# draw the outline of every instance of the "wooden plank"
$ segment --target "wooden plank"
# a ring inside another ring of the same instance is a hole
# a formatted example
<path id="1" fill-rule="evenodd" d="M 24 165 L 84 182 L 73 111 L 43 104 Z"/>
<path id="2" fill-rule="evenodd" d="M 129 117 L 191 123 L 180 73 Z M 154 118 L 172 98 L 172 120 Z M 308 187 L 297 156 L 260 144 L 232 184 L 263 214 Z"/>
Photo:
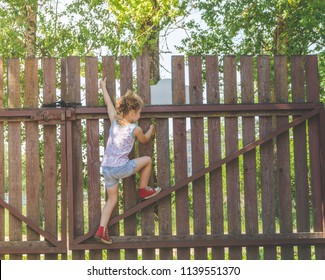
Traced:
<path id="1" fill-rule="evenodd" d="M 60 136 L 61 144 L 60 149 L 61 153 L 60 157 L 61 165 L 61 221 L 61 233 L 62 235 L 61 239 L 64 244 L 68 244 L 67 229 L 67 219 L 71 220 L 67 213 L 68 209 L 67 205 L 68 199 L 67 192 L 68 194 L 68 182 L 69 178 L 68 174 L 67 147 L 67 133 L 66 128 L 67 130 L 66 121 L 60 126 Z M 67 59 L 63 57 L 60 61 L 60 96 L 62 101 L 67 101 Z M 61 254 L 61 259 L 67 259 L 67 254 Z"/>
<path id="2" fill-rule="evenodd" d="M 194 234 L 201 235 L 207 235 L 207 230 L 206 225 L 207 221 L 206 204 L 206 196 L 205 177 L 201 177 L 193 182 L 193 210 L 194 230 Z M 192 171 L 193 173 L 205 167 L 204 131 L 203 118 L 191 118 L 191 140 L 192 162 Z M 193 104 L 202 104 L 203 102 L 202 70 L 202 61 L 201 56 L 189 56 L 189 81 L 190 103 Z M 207 259 L 207 248 L 195 248 L 194 253 L 195 259 Z"/>
<path id="3" fill-rule="evenodd" d="M 222 167 L 209 173 L 210 187 L 210 208 L 211 230 L 211 234 L 224 234 L 224 221 L 223 198 L 222 169 Z M 207 95 L 207 100 L 208 104 L 219 104 L 220 100 L 218 58 L 217 56 L 212 55 L 210 56 L 206 56 L 206 73 Z M 211 164 L 221 159 L 221 126 L 219 117 L 210 117 L 208 120 L 208 140 L 209 162 Z M 224 248 L 214 247 L 212 249 L 212 258 L 223 260 L 225 257 Z"/>
<path id="4" fill-rule="evenodd" d="M 106 83 L 109 95 L 115 105 L 116 99 L 116 89 L 115 58 L 114 56 L 103 56 L 102 59 L 102 78 L 107 77 Z M 105 107 L 105 111 L 104 128 L 104 146 L 105 148 L 108 138 L 109 134 L 110 122 L 107 115 L 107 110 Z M 119 223 L 117 223 L 109 228 L 110 236 L 120 236 Z M 114 260 L 120 260 L 120 250 L 109 250 L 108 259 Z M 119 202 L 112 213 L 111 218 L 119 215 Z"/>
<path id="5" fill-rule="evenodd" d="M 39 204 L 40 186 L 40 174 L 39 141 L 38 122 L 25 122 L 26 134 L 26 202 L 27 204 L 26 209 L 27 217 L 34 221 L 38 225 L 40 218 Z M 38 59 L 32 58 L 26 58 L 25 63 L 25 108 L 38 108 Z M 29 228 L 27 228 L 27 240 L 32 241 L 40 241 L 40 236 Z M 28 259 L 40 259 L 40 255 L 34 255 L 28 255 Z"/>
<path id="6" fill-rule="evenodd" d="M 5 154 L 4 156 L 5 150 L 4 143 L 5 139 L 4 134 L 4 124 L 1 120 L 0 125 L 0 198 L 4 199 L 5 193 L 5 163 L 4 165 L 5 159 Z M 3 60 L 0 56 L 0 109 L 4 108 L 4 68 Z M 0 241 L 4 241 L 5 239 L 5 212 L 3 208 L 0 208 Z M 2 254 L 0 254 L 0 260 L 4 259 L 6 257 Z"/>
<path id="7" fill-rule="evenodd" d="M 18 219 L 23 222 L 30 228 L 44 237 L 47 241 L 51 242 L 54 246 L 58 246 L 60 245 L 59 241 L 55 238 L 49 233 L 40 228 L 38 224 L 36 224 L 29 218 L 22 214 L 20 210 L 19 210 L 13 206 L 5 202 L 4 200 L 0 200 L 0 205 L 4 208 L 8 210 L 11 214 L 11 215 L 16 217 Z"/>
<path id="8" fill-rule="evenodd" d="M 297 231 L 300 232 L 310 232 L 310 223 L 309 196 L 308 175 L 306 139 L 306 123 L 303 123 L 293 129 L 294 143 L 294 158 L 295 176 L 296 198 L 296 209 Z M 305 81 L 304 70 L 304 58 L 301 56 L 291 56 L 291 69 L 292 91 L 292 102 L 305 102 L 304 81 Z M 311 250 L 309 246 L 298 246 L 298 259 L 311 259 Z"/>
<path id="9" fill-rule="evenodd" d="M 87 140 L 87 174 L 88 196 L 88 223 L 89 229 L 97 228 L 101 215 L 101 206 L 100 181 L 100 171 L 99 148 L 99 120 L 86 120 Z M 86 106 L 98 106 L 98 59 L 95 57 L 85 57 L 86 87 Z M 97 250 L 90 250 L 89 255 L 90 259 L 102 259 L 102 252 Z"/>
<path id="10" fill-rule="evenodd" d="M 138 93 L 143 100 L 145 105 L 150 105 L 151 100 L 150 91 L 150 61 L 148 56 L 139 56 L 136 61 L 137 65 L 137 89 Z M 142 235 L 154 235 L 155 226 L 154 217 L 154 204 L 141 212 L 141 231 Z M 152 142 L 150 141 L 145 144 L 139 144 L 139 156 L 148 156 L 152 158 Z M 155 259 L 155 250 L 151 249 L 143 249 L 142 252 L 142 259 Z M 148 130 L 150 126 L 151 122 L 149 119 L 139 119 L 139 125 L 143 130 L 144 132 Z M 153 186 L 153 177 L 152 174 L 149 180 L 149 185 Z"/>
<path id="11" fill-rule="evenodd" d="M 277 147 L 277 172 L 279 208 L 280 224 L 280 233 L 293 233 L 292 203 L 291 186 L 290 148 L 289 139 L 289 132 L 281 134 L 276 140 Z M 274 89 L 277 102 L 283 103 L 288 102 L 288 91 L 287 68 L 287 63 L 286 56 L 276 56 L 274 66 Z M 293 246 L 283 246 L 281 249 L 281 259 L 294 259 Z M 288 117 L 284 117 L 277 117 L 276 122 L 277 127 L 280 127 L 289 123 Z"/>
<path id="12" fill-rule="evenodd" d="M 321 173 L 322 179 L 321 177 L 322 185 L 322 200 L 324 205 L 325 203 L 325 109 L 322 109 L 320 113 L 320 138 L 321 148 L 320 146 L 321 152 Z M 323 232 L 325 232 L 325 222 L 323 222 Z M 323 217 L 325 217 L 325 210 L 323 207 Z"/>
<path id="13" fill-rule="evenodd" d="M 9 204 L 11 205 L 20 211 L 22 211 L 22 163 L 21 140 L 21 123 L 8 123 L 8 153 L 9 163 L 8 168 L 9 184 L 8 188 L 9 198 Z M 20 95 L 20 63 L 19 59 L 8 59 L 7 63 L 8 71 L 8 108 L 18 108 L 21 106 Z M 9 241 L 22 241 L 22 222 L 10 213 L 9 218 Z M 10 254 L 10 259 L 21 259 L 21 255 L 17 254 Z"/>
<path id="14" fill-rule="evenodd" d="M 216 234 L 203 236 L 195 235 L 184 235 L 156 236 L 124 236 L 116 237 L 114 243 L 110 246 L 115 249 L 148 248 L 164 247 L 167 248 L 185 248 L 192 247 L 192 248 L 213 246 L 218 247 L 249 246 L 273 246 L 292 245 L 307 244 L 309 245 L 324 244 L 325 240 L 321 231 L 316 233 L 303 233 L 281 234 L 280 233 L 274 234 L 248 234 L 230 235 L 226 234 L 218 235 Z M 99 249 L 103 248 L 105 244 L 96 243 L 92 242 L 82 244 L 79 248 L 81 250 L 87 250 L 93 248 Z"/>
<path id="15" fill-rule="evenodd" d="M 68 230 L 72 232 L 72 239 L 83 234 L 84 232 L 84 221 L 83 198 L 82 161 L 82 129 L 80 120 L 75 120 L 72 124 L 72 161 L 73 183 L 73 209 L 70 209 L 70 214 L 72 210 L 73 216 L 73 232 L 71 228 Z M 71 56 L 67 58 L 67 95 L 66 97 L 68 102 L 81 102 L 80 91 L 80 58 Z M 84 259 L 85 252 L 79 251 L 72 251 L 72 259 Z"/>
<path id="16" fill-rule="evenodd" d="M 133 90 L 133 78 L 132 61 L 131 57 L 127 56 L 121 56 L 120 59 L 120 92 L 121 96 L 125 94 L 128 89 Z M 137 187 L 136 189 L 135 175 L 127 178 L 123 179 L 123 188 L 124 208 L 124 212 L 137 204 L 138 196 Z M 136 214 L 131 216 L 124 220 L 124 235 L 132 235 L 137 236 L 137 223 Z M 138 254 L 136 249 L 125 250 L 125 259 L 131 260 L 134 259 L 138 259 Z M 134 156 L 134 149 L 130 153 L 129 157 L 131 160 Z"/>
<path id="17" fill-rule="evenodd" d="M 275 195 L 274 186 L 275 184 L 273 167 L 274 165 L 273 142 L 272 140 L 260 146 L 260 160 L 262 205 L 263 233 L 275 233 Z M 259 103 L 271 103 L 270 69 L 270 57 L 261 55 L 257 57 L 258 90 Z M 260 125 L 260 137 L 263 137 L 272 131 L 272 117 L 259 117 Z M 276 247 L 271 246 L 264 248 L 264 259 L 276 259 Z"/>
<path id="18" fill-rule="evenodd" d="M 241 234 L 240 202 L 239 168 L 239 160 L 237 158 L 226 164 L 227 199 L 228 229 L 229 234 Z M 237 89 L 236 66 L 236 56 L 224 56 L 224 85 L 225 103 L 230 104 L 237 104 Z M 235 117 L 227 117 L 225 120 L 225 142 L 226 156 L 239 149 L 238 148 L 238 119 Z M 229 259 L 242 259 L 242 247 L 229 247 Z"/>
<path id="19" fill-rule="evenodd" d="M 169 131 L 169 125 L 168 120 L 157 120 L 157 136 L 156 140 L 157 152 L 157 182 L 158 186 L 164 190 L 170 187 L 171 174 L 170 173 L 170 160 Z M 158 201 L 159 234 L 160 236 L 167 235 L 172 235 L 172 220 L 171 197 L 170 195 Z M 171 248 L 160 248 L 159 252 L 160 254 L 160 260 L 173 260 L 173 252 Z"/>
<path id="20" fill-rule="evenodd" d="M 56 129 L 56 125 L 44 125 L 44 180 L 43 184 L 44 192 L 44 214 L 45 230 L 52 234 L 53 236 L 58 237 L 57 210 L 58 205 L 57 196 L 57 172 Z M 45 104 L 56 102 L 56 59 L 52 58 L 42 58 L 43 70 L 43 89 L 43 99 Z M 53 260 L 57 259 L 58 255 L 54 254 L 46 254 L 44 259 Z"/>
<path id="21" fill-rule="evenodd" d="M 67 97 L 67 79 L 68 75 L 67 70 L 67 58 L 63 58 L 61 59 L 60 75 L 60 82 L 61 96 L 61 100 L 67 102 L 68 98 Z"/>
<path id="22" fill-rule="evenodd" d="M 61 255 L 61 260 L 67 260 L 68 242 L 67 222 L 68 220 L 68 187 L 67 189 L 68 182 L 68 178 L 67 169 L 68 165 L 67 156 L 67 139 L 66 122 L 62 122 L 60 128 L 60 173 L 61 177 L 60 184 L 60 188 L 61 196 L 60 194 L 61 202 L 61 210 L 58 214 L 61 218 L 61 222 L 59 226 L 60 229 L 59 232 L 61 236 L 61 240 L 62 246 L 65 251 Z"/>
<path id="23" fill-rule="evenodd" d="M 245 225 L 246 233 L 250 234 L 254 234 L 258 233 L 258 212 L 256 170 L 256 148 L 244 155 L 243 161 L 244 167 L 244 190 L 245 212 Z M 241 88 L 242 102 L 246 104 L 254 104 L 254 87 L 253 64 L 253 56 L 242 56 L 240 60 Z M 245 146 L 250 143 L 255 141 L 255 117 L 242 117 L 243 141 L 243 145 Z M 247 247 L 247 259 L 259 259 L 259 247 Z"/>
<path id="24" fill-rule="evenodd" d="M 251 116 L 281 116 L 302 115 L 308 110 L 319 109 L 319 108 L 323 109 L 323 104 L 319 102 L 313 102 L 311 103 L 286 103 L 244 104 L 214 104 L 192 105 L 153 105 L 144 107 L 141 113 L 141 118 L 155 118 L 159 119 L 174 118 L 197 117 L 226 117 L 230 116 L 235 117 L 245 116 L 243 117 Z M 77 119 L 94 119 L 107 118 L 106 107 L 77 107 L 75 110 Z M 24 110 L 13 110 L 9 112 L 1 109 L 1 118 L 3 119 L 13 117 L 13 116 L 30 120 L 31 114 L 34 118 L 35 113 Z"/>
<path id="25" fill-rule="evenodd" d="M 175 182 L 187 178 L 188 172 L 187 149 L 186 118 L 173 118 L 173 129 L 174 161 L 174 170 Z M 172 56 L 172 78 L 173 82 L 172 84 L 173 104 L 185 104 L 186 101 L 185 96 L 185 75 L 184 56 Z M 189 219 L 188 186 L 185 186 L 175 193 L 176 201 L 176 233 L 180 235 L 185 235 L 189 234 Z M 182 260 L 190 259 L 190 248 L 177 248 L 177 259 Z"/>
<path id="26" fill-rule="evenodd" d="M 309 146 L 311 179 L 311 186 L 314 221 L 314 231 L 323 231 L 325 226 L 324 209 L 324 200 L 322 203 L 322 194 L 321 153 L 320 146 L 321 148 L 320 137 L 320 119 L 318 115 L 308 121 Z M 307 102 L 316 102 L 320 101 L 320 84 L 318 72 L 318 61 L 316 55 L 305 56 L 306 86 Z M 316 259 L 325 259 L 325 246 L 316 246 L 315 250 L 316 255 Z"/>

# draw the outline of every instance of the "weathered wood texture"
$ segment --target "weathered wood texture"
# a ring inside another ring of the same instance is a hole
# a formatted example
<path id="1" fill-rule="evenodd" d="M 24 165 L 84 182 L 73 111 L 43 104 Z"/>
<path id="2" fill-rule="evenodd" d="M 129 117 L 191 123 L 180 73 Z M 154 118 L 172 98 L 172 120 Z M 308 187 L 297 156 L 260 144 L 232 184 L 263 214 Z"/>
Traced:
<path id="1" fill-rule="evenodd" d="M 190 56 L 186 64 L 184 56 L 172 56 L 171 90 L 163 93 L 170 96 L 173 106 L 155 106 L 151 103 L 150 64 L 149 57 L 141 56 L 134 60 L 125 56 L 117 60 L 113 57 L 68 57 L 60 60 L 49 58 L 24 60 L 24 73 L 19 59 L 0 60 L 0 258 L 21 259 L 24 253 L 30 259 L 66 259 L 70 253 L 72 259 L 222 259 L 324 259 L 324 205 L 325 201 L 324 172 L 324 111 L 320 100 L 317 56 L 294 56 L 290 58 L 283 56 L 241 56 Z M 154 164 L 149 184 L 161 186 L 162 192 L 154 198 L 143 201 L 138 200 L 139 174 L 121 180 L 119 187 L 119 200 L 109 223 L 109 232 L 115 242 L 110 246 L 96 242 L 93 237 L 99 223 L 106 196 L 100 165 L 109 134 L 110 123 L 98 84 L 101 77 L 107 77 L 107 89 L 114 103 L 129 89 L 140 95 L 145 104 L 138 124 L 146 131 L 152 122 L 156 124 L 157 134 L 146 144 L 136 143 L 129 157 L 150 156 Z M 39 103 L 54 103 L 60 99 L 68 104 L 61 103 L 61 108 L 41 108 Z M 57 77 L 58 66 L 61 77 Z"/>

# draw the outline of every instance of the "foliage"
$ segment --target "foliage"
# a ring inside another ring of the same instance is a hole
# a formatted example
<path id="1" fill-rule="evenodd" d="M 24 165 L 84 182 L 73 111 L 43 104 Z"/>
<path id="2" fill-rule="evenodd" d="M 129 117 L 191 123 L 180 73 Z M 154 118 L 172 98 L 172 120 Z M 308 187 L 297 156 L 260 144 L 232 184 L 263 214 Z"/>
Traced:
<path id="1" fill-rule="evenodd" d="M 263 0 L 259 1 L 249 0 L 240 1 L 234 0 L 209 0 L 203 1 L 193 0 L 192 4 L 200 12 L 202 21 L 198 22 L 194 20 L 188 21 L 189 36 L 183 40 L 182 45 L 177 49 L 188 54 L 238 54 L 236 55 L 249 54 L 253 55 L 262 54 L 273 55 L 284 54 L 289 56 L 294 55 L 304 55 L 314 53 L 318 54 L 319 60 L 319 70 L 321 78 L 321 89 L 325 88 L 325 30 L 324 26 L 325 2 L 315 0 L 311 1 L 303 0 Z"/>
<path id="2" fill-rule="evenodd" d="M 26 43 L 24 34 L 26 29 L 27 9 L 28 6 L 35 6 L 36 0 L 29 0 L 25 1 L 21 0 L 4 0 L 0 2 L 0 27 L 1 31 L 0 36 L 0 56 L 10 56 L 8 57 L 18 56 L 23 53 L 25 54 L 26 50 Z"/>
<path id="3" fill-rule="evenodd" d="M 179 49 L 192 53 L 228 53 L 255 54 L 275 54 L 301 55 L 313 52 L 320 52 L 324 51 L 324 42 L 325 36 L 323 19 L 325 4 L 321 1 L 292 0 L 288 1 L 282 0 L 263 0 L 259 1 L 247 0 L 243 1 L 231 0 L 226 1 L 222 0 L 211 0 L 201 1 L 193 0 L 193 4 L 200 11 L 204 24 L 193 21 L 189 22 L 188 26 L 191 31 L 190 36 L 183 41 L 185 47 Z"/>
<path id="4" fill-rule="evenodd" d="M 177 0 L 150 1 L 134 0 L 123 1 L 117 0 L 107 0 L 108 4 L 108 10 L 113 16 L 116 26 L 116 32 L 119 38 L 121 53 L 140 54 L 146 46 L 156 46 L 160 31 L 173 23 L 180 16 L 184 15 L 185 11 L 185 2 Z"/>
<path id="5" fill-rule="evenodd" d="M 36 56 L 51 56 L 64 57 L 70 55 L 77 55 L 81 56 L 105 53 L 113 55 L 130 55 L 135 56 L 141 53 L 144 46 L 149 45 L 156 45 L 160 31 L 173 23 L 185 10 L 185 2 L 177 0 L 149 1 L 131 0 L 127 1 L 107 0 L 72 0 L 62 3 L 58 0 L 5 0 L 0 3 L 0 27 L 2 31 L 0 35 L 0 56 L 11 57 L 24 57 L 26 53 L 25 31 L 29 28 L 28 21 L 27 9 L 32 9 L 37 12 L 37 31 Z"/>

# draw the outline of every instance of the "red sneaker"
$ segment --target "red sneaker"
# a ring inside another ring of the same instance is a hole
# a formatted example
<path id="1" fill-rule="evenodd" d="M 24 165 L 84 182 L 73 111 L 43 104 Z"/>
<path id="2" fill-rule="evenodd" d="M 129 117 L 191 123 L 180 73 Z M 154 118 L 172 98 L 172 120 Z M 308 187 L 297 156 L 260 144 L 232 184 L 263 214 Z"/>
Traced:
<path id="1" fill-rule="evenodd" d="M 153 188 L 148 186 L 144 188 L 140 188 L 139 191 L 139 197 L 143 199 L 147 199 L 152 197 L 158 194 L 161 190 L 161 188 L 159 187 Z"/>
<path id="2" fill-rule="evenodd" d="M 113 241 L 112 240 L 109 236 L 108 233 L 108 228 L 101 226 L 99 226 L 97 231 L 94 237 L 97 241 L 107 244 L 112 244 Z"/>

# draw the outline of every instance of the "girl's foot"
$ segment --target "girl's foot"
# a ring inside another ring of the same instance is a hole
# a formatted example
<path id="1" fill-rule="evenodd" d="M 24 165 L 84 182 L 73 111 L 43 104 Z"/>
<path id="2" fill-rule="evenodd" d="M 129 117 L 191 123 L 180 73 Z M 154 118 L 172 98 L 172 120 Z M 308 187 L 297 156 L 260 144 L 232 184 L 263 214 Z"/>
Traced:
<path id="1" fill-rule="evenodd" d="M 152 197 L 158 194 L 161 190 L 161 188 L 159 187 L 153 188 L 148 186 L 144 188 L 140 188 L 139 191 L 139 197 L 142 199 L 147 199 Z"/>
<path id="2" fill-rule="evenodd" d="M 113 241 L 112 240 L 109 236 L 108 233 L 108 228 L 101 226 L 99 226 L 97 231 L 94 237 L 97 241 L 107 244 L 112 244 Z"/>

